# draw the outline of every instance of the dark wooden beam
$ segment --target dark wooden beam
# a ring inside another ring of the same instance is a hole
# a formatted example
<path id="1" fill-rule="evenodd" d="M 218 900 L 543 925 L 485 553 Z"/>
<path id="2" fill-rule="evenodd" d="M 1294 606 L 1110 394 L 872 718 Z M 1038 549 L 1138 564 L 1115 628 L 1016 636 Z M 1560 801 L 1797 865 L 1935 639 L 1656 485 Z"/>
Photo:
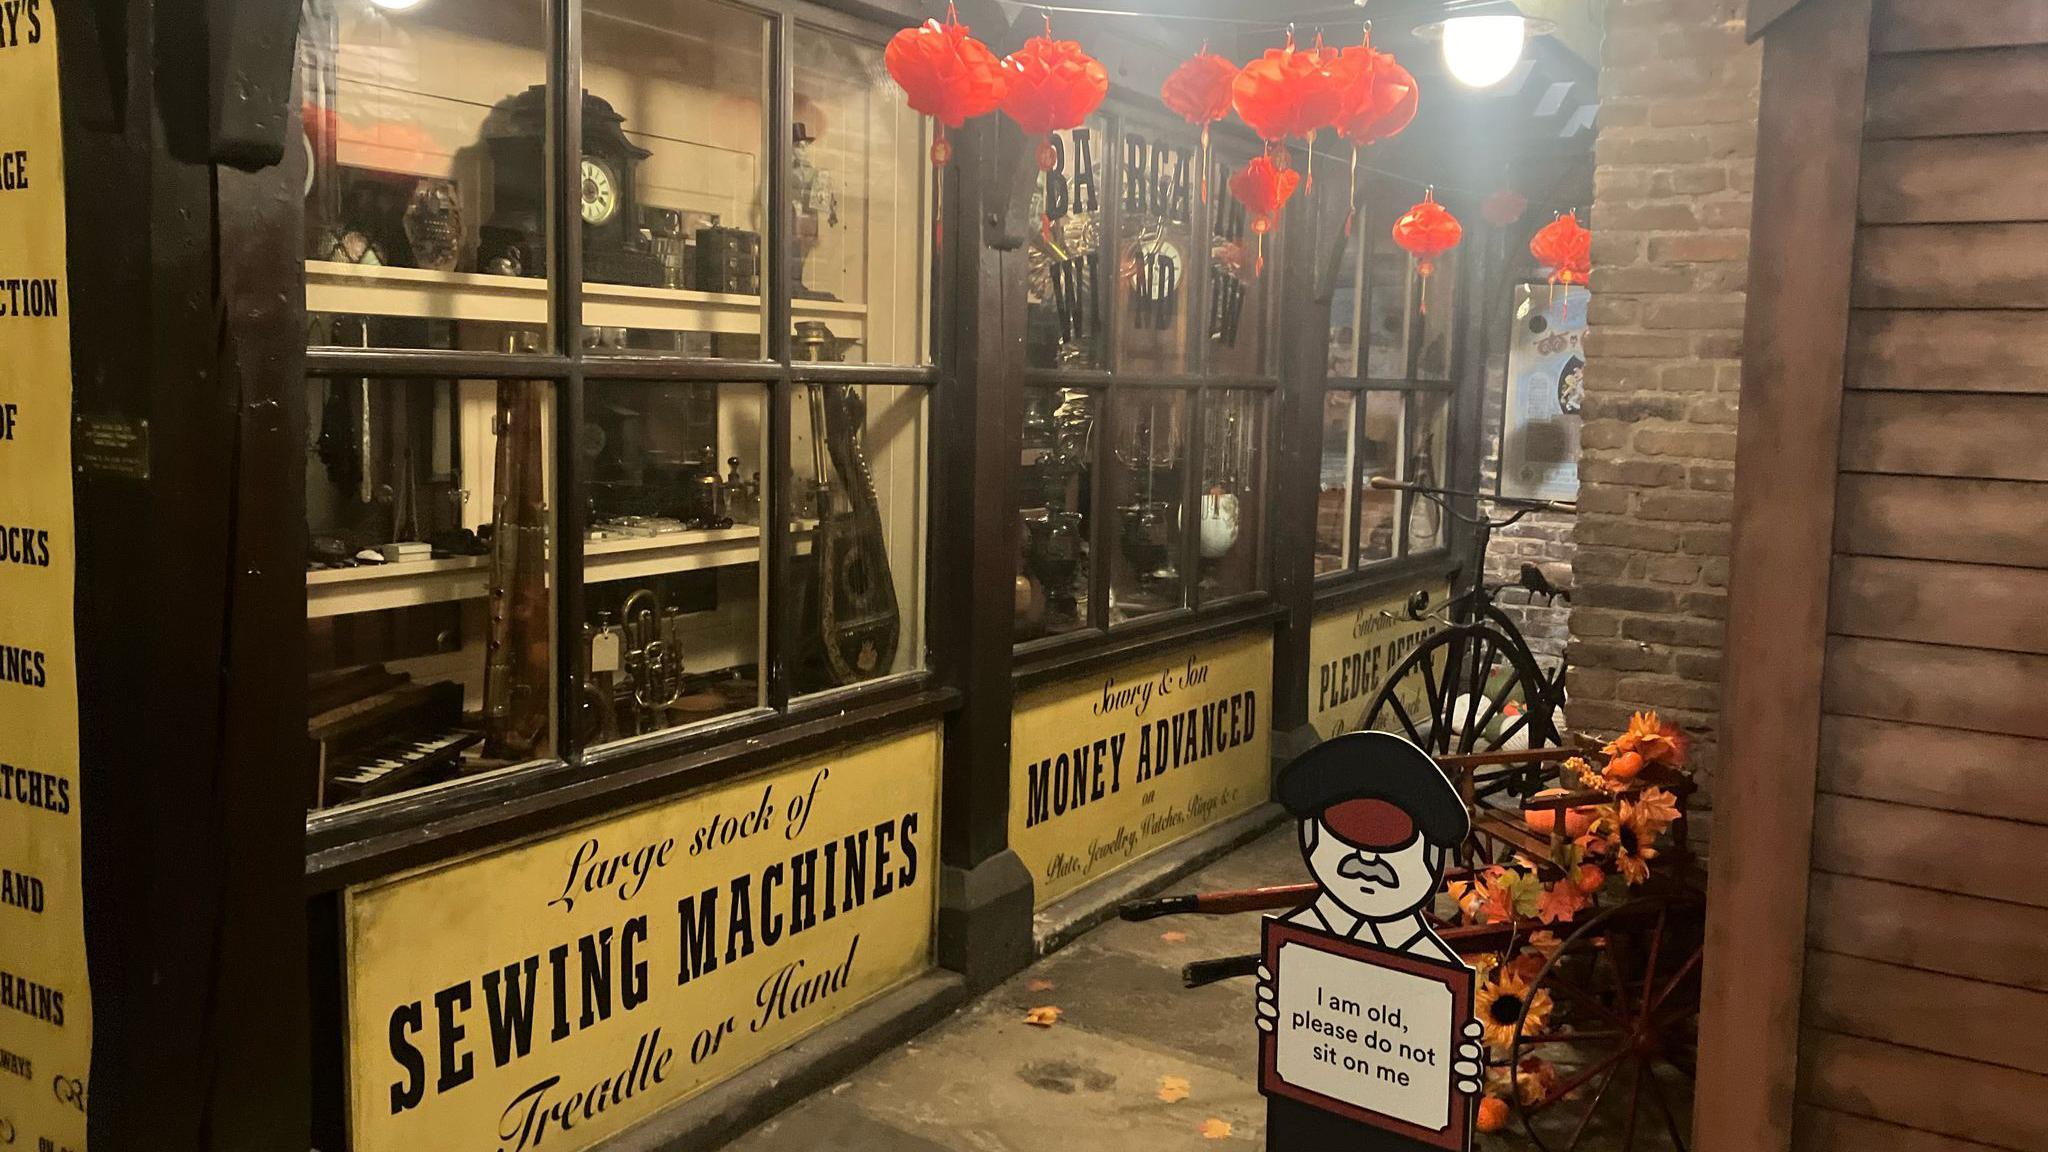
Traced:
<path id="1" fill-rule="evenodd" d="M 1766 41 L 1758 141 L 1756 201 L 1774 206 L 1753 223 L 1740 415 L 1723 710 L 1725 716 L 1710 883 L 1695 1135 L 1699 1152 L 1785 1152 L 1792 1139 L 1810 863 L 1841 420 L 1870 28 L 1870 0 L 1811 0 L 1774 27 Z"/>

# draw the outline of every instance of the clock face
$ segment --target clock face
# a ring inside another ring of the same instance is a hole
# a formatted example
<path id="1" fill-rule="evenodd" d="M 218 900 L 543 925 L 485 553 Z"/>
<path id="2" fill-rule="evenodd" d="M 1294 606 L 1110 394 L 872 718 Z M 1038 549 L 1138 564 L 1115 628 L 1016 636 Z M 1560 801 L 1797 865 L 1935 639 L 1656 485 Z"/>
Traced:
<path id="1" fill-rule="evenodd" d="M 581 218 L 587 225 L 600 226 L 612 220 L 619 207 L 619 193 L 616 179 L 610 167 L 601 161 L 590 157 L 584 157 L 581 162 Z"/>

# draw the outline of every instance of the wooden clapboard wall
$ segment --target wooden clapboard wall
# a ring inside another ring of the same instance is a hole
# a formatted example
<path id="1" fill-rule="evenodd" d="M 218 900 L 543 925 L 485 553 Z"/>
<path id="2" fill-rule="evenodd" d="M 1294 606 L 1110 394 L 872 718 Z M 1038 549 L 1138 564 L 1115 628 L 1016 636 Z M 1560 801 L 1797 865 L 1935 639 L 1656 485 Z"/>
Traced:
<path id="1" fill-rule="evenodd" d="M 2048 1149 L 2048 773 L 2048 0 L 1878 0 L 1872 12 L 1828 590 L 1793 1145 L 1802 1152 L 1882 1146 L 1907 1152 Z"/>

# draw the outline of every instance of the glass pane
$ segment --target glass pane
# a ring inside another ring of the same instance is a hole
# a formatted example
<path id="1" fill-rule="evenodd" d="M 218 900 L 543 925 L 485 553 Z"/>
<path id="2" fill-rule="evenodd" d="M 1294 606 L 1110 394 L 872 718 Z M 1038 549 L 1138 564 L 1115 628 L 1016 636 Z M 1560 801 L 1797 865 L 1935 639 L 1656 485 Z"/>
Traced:
<path id="1" fill-rule="evenodd" d="M 1429 277 L 1421 277 L 1417 262 L 1391 241 L 1392 222 L 1411 205 L 1402 201 L 1396 206 L 1381 210 L 1385 223 L 1372 231 L 1375 247 L 1367 274 L 1370 284 L 1371 342 L 1369 371 L 1374 378 L 1449 381 L 1451 346 L 1458 303 L 1456 290 L 1463 247 L 1439 254 Z"/>
<path id="2" fill-rule="evenodd" d="M 769 20 L 763 15 L 709 0 L 592 0 L 585 4 L 580 198 L 582 223 L 584 347 L 611 352 L 663 353 L 726 358 L 762 359 L 768 270 L 763 265 L 768 124 Z"/>
<path id="3" fill-rule="evenodd" d="M 1315 250 L 1320 254 L 1341 243 L 1345 253 L 1336 264 L 1333 284 L 1328 349 L 1327 372 L 1330 377 L 1344 379 L 1357 377 L 1360 373 L 1360 336 L 1366 321 L 1366 294 L 1363 288 L 1361 248 L 1370 241 L 1364 214 L 1352 221 L 1350 232 L 1346 233 L 1347 203 L 1342 195 L 1333 195 L 1316 200 L 1319 235 Z"/>
<path id="4" fill-rule="evenodd" d="M 1266 440 L 1266 394 L 1255 389 L 1222 389 L 1202 396 L 1201 472 L 1198 478 L 1198 551 L 1201 563 L 1199 599 L 1205 601 L 1256 591 L 1263 585 L 1261 566 L 1266 504 L 1265 452 Z"/>
<path id="5" fill-rule="evenodd" d="M 1403 394 L 1396 392 L 1365 392 L 1364 430 L 1359 449 L 1359 471 L 1363 477 L 1383 476 L 1396 479 L 1404 478 L 1401 456 L 1403 409 Z M 1395 557 L 1398 548 L 1397 521 L 1402 504 L 1401 493 L 1361 486 L 1358 496 L 1357 539 L 1361 563 Z"/>
<path id="6" fill-rule="evenodd" d="M 1089 620 L 1091 506 L 1096 418 L 1102 394 L 1078 389 L 1031 387 L 1024 391 L 1019 509 L 1022 525 L 1016 596 L 1015 633 L 1019 641 L 1086 628 Z"/>
<path id="7" fill-rule="evenodd" d="M 1409 375 L 1407 334 L 1414 303 L 1411 292 L 1416 278 L 1410 256 L 1391 241 L 1391 228 L 1411 202 L 1400 198 L 1413 192 L 1403 184 L 1384 190 L 1374 189 L 1359 215 L 1360 242 L 1370 244 L 1363 271 L 1364 297 L 1361 306 L 1364 320 L 1361 332 L 1366 374 L 1383 379 L 1407 379 Z"/>
<path id="8" fill-rule="evenodd" d="M 1352 522 L 1351 507 L 1353 488 L 1356 481 L 1356 394 L 1346 391 L 1329 391 L 1324 400 L 1320 486 L 1316 526 L 1315 575 L 1345 570 L 1350 552 L 1348 530 Z"/>
<path id="9" fill-rule="evenodd" d="M 446 0 L 395 10 L 367 0 L 307 0 L 297 55 L 303 93 L 299 146 L 288 150 L 286 164 L 304 186 L 307 333 L 309 345 L 523 351 L 545 350 L 549 308 L 546 256 L 544 85 L 547 73 L 547 8 L 536 0 Z"/>
<path id="10" fill-rule="evenodd" d="M 886 76 L 881 47 L 799 24 L 794 32 L 795 94 L 790 195 L 793 230 L 789 270 L 796 337 L 801 344 L 819 323 L 851 361 L 910 365 L 927 363 L 927 270 L 930 265 L 930 162 L 923 118 L 909 109 L 901 89 Z"/>
<path id="11" fill-rule="evenodd" d="M 1266 370 L 1265 357 L 1271 317 L 1266 288 L 1278 274 L 1279 235 L 1277 230 L 1264 236 L 1264 268 L 1260 268 L 1261 239 L 1249 229 L 1246 210 L 1229 191 L 1229 176 L 1244 160 L 1220 161 L 1212 169 L 1209 185 L 1211 206 L 1208 263 L 1208 299 L 1205 335 L 1207 346 L 1207 371 L 1213 375 L 1257 376 Z"/>
<path id="12" fill-rule="evenodd" d="M 1125 122 L 1120 137 L 1118 274 L 1120 302 L 1119 368 L 1129 371 L 1167 374 L 1187 371 L 1189 319 L 1196 293 L 1190 273 L 1195 257 L 1194 222 L 1199 136 L 1182 125 L 1174 130 L 1157 124 Z"/>
<path id="13" fill-rule="evenodd" d="M 1427 488 L 1445 485 L 1449 467 L 1448 438 L 1449 396 L 1445 393 L 1410 393 L 1407 435 L 1406 479 Z M 1407 553 L 1417 553 L 1441 547 L 1448 543 L 1445 533 L 1445 514 L 1440 501 L 1410 498 L 1406 520 Z"/>
<path id="14" fill-rule="evenodd" d="M 793 589 L 782 602 L 793 632 L 792 691 L 797 694 L 822 691 L 925 666 L 924 619 L 927 431 L 925 390 L 911 385 L 798 385 L 793 392 L 791 459 L 797 553 Z"/>
<path id="15" fill-rule="evenodd" d="M 1186 393 L 1176 389 L 1130 388 L 1114 398 L 1114 451 L 1109 478 L 1109 501 L 1117 516 L 1109 611 L 1111 624 L 1183 606 L 1183 470 L 1187 448 Z"/>
<path id="16" fill-rule="evenodd" d="M 1033 201 L 1034 212 L 1048 223 L 1031 241 L 1029 250 L 1027 355 L 1030 366 L 1041 368 L 1098 369 L 1105 368 L 1103 306 L 1100 285 L 1103 180 L 1098 153 L 1107 134 L 1104 122 L 1098 118 L 1079 128 L 1050 135 L 1055 165 L 1039 178 Z"/>
<path id="17" fill-rule="evenodd" d="M 580 725 L 587 743 L 602 744 L 682 726 L 762 705 L 762 532 L 765 388 L 758 384 L 590 381 L 585 390 L 581 432 L 586 520 Z"/>
<path id="18" fill-rule="evenodd" d="M 553 591 L 550 581 L 552 393 L 546 382 L 353 379 L 308 379 L 306 486 L 310 773 L 308 806 L 318 809 L 392 795 L 553 754 Z"/>

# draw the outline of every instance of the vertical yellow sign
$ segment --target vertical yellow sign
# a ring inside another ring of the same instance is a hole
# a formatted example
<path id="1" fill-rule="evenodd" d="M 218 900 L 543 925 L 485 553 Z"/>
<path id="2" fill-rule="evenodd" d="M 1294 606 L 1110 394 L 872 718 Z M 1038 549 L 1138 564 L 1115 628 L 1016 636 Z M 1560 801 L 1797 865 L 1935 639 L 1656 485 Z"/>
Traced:
<path id="1" fill-rule="evenodd" d="M 0 5 L 0 717 L 0 932 L 0 1149 L 36 1152 L 83 1152 L 91 1039 L 83 912 L 73 611 L 74 569 L 66 227 L 54 0 L 8 0 Z"/>
<path id="2" fill-rule="evenodd" d="M 1325 739 L 1364 727 L 1368 709 L 1405 658 L 1441 626 L 1435 618 L 1413 619 L 1407 613 L 1408 590 L 1387 597 L 1317 616 L 1311 627 L 1308 715 L 1317 734 Z M 1422 716 L 1423 680 L 1418 676 L 1403 683 L 1397 694 L 1413 716 Z M 1438 609 L 1449 600 L 1448 583 L 1427 588 L 1431 608 Z M 1388 717 L 1382 717 L 1375 727 L 1398 728 Z"/>

